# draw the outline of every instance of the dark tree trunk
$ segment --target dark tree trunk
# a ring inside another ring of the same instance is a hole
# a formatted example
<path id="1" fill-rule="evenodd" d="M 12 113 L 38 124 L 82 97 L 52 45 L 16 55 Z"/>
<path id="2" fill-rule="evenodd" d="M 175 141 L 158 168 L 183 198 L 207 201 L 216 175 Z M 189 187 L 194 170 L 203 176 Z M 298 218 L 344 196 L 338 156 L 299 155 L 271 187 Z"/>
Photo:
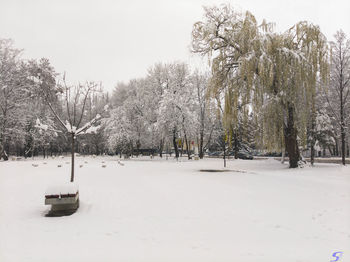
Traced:
<path id="1" fill-rule="evenodd" d="M 198 146 L 199 146 L 198 150 L 200 152 L 198 152 L 200 160 L 201 159 L 203 159 L 204 155 L 204 128 L 205 130 L 204 123 L 204 116 L 205 112 L 206 111 L 202 110 L 201 115 L 201 124 L 199 140 Z M 209 139 L 210 141 L 210 136 Z"/>
<path id="2" fill-rule="evenodd" d="M 199 158 L 202 159 L 203 159 L 204 155 L 203 148 L 204 144 L 203 146 L 204 140 L 204 131 L 202 130 L 200 131 L 199 146 Z"/>
<path id="3" fill-rule="evenodd" d="M 343 94 L 342 81 L 340 84 L 340 118 L 341 136 L 341 148 L 342 164 L 345 165 L 345 131 L 344 114 L 344 109 L 343 98 Z"/>
<path id="4" fill-rule="evenodd" d="M 312 96 L 312 106 L 311 111 L 312 109 L 311 118 L 311 133 L 310 131 L 311 137 L 310 145 L 311 147 L 311 157 L 310 155 L 311 160 L 311 164 L 312 166 L 314 165 L 315 151 L 315 146 L 316 140 L 315 135 L 316 121 L 315 104 L 315 98 L 313 94 Z"/>
<path id="5" fill-rule="evenodd" d="M 238 142 L 238 138 L 237 131 L 234 131 L 233 136 L 234 134 L 234 158 L 237 159 L 238 159 L 238 153 L 239 149 Z"/>
<path id="6" fill-rule="evenodd" d="M 345 149 L 345 129 L 343 125 L 341 127 L 341 152 L 342 160 L 342 164 L 345 165 L 345 158 L 346 154 Z"/>
<path id="7" fill-rule="evenodd" d="M 312 116 L 311 133 L 311 139 L 310 143 L 311 149 L 311 158 L 310 156 L 311 160 L 310 160 L 311 162 L 312 167 L 314 165 L 315 151 L 315 124 L 314 117 Z"/>
<path id="8" fill-rule="evenodd" d="M 137 155 L 138 157 L 140 155 L 141 143 L 139 139 L 136 141 L 136 145 Z"/>
<path id="9" fill-rule="evenodd" d="M 73 182 L 74 180 L 74 163 L 75 147 L 75 134 L 72 133 L 71 136 L 71 141 L 72 145 L 71 150 L 71 177 L 70 182 Z"/>
<path id="10" fill-rule="evenodd" d="M 164 143 L 163 139 L 161 139 L 159 145 L 159 154 L 162 159 L 162 154 Z"/>
<path id="11" fill-rule="evenodd" d="M 315 144 L 313 140 L 311 143 L 311 153 L 310 160 L 312 167 L 314 165 L 315 151 L 314 144 Z"/>
<path id="12" fill-rule="evenodd" d="M 174 128 L 173 133 L 173 144 L 175 152 L 176 159 L 177 158 L 179 158 L 179 153 L 177 145 L 176 136 L 176 131 Z"/>
<path id="13" fill-rule="evenodd" d="M 284 133 L 286 152 L 288 152 L 289 160 L 289 166 L 290 168 L 294 168 L 298 167 L 298 161 L 300 160 L 300 156 L 297 139 L 297 131 L 294 125 L 294 107 L 290 105 L 288 105 L 287 111 L 288 109 L 287 122 L 287 126 L 284 127 Z"/>
<path id="14" fill-rule="evenodd" d="M 181 141 L 181 148 L 180 155 L 182 158 L 183 152 L 183 145 L 184 147 L 183 139 L 179 140 Z"/>
<path id="15" fill-rule="evenodd" d="M 185 140 L 187 151 L 188 159 L 191 159 L 190 155 L 190 151 L 189 144 L 186 134 L 185 135 Z"/>
<path id="16" fill-rule="evenodd" d="M 223 147 L 223 153 L 224 153 L 223 157 L 224 161 L 224 167 L 226 167 L 226 140 L 224 136 Z"/>

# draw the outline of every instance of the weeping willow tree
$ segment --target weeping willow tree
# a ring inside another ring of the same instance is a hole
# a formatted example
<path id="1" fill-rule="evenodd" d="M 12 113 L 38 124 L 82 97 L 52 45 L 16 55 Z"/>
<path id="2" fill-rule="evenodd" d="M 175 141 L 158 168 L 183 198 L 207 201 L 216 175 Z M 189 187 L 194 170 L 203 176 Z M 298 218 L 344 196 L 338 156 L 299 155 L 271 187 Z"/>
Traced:
<path id="1" fill-rule="evenodd" d="M 298 23 L 283 34 L 273 32 L 273 24 L 264 22 L 260 26 L 253 15 L 249 12 L 243 13 L 235 12 L 228 4 L 221 7 L 205 8 L 204 21 L 195 23 L 192 32 L 192 51 L 208 57 L 212 71 L 212 93 L 215 97 L 219 93 L 225 93 L 225 126 L 234 130 L 237 126 L 239 114 L 248 115 L 247 105 L 250 105 L 260 126 L 261 136 L 258 138 L 263 146 L 269 148 L 284 148 L 289 156 L 289 163 L 291 168 L 297 167 L 300 159 L 299 145 L 306 145 L 306 135 L 308 114 L 312 106 L 317 79 L 321 78 L 325 81 L 327 77 L 327 42 L 317 26 L 303 22 Z"/>

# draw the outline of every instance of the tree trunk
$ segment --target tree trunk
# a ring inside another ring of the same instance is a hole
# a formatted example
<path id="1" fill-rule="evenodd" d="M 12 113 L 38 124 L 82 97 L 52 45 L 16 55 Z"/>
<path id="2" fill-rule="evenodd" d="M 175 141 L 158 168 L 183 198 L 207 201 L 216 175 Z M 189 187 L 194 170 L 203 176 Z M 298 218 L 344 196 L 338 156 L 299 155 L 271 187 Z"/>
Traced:
<path id="1" fill-rule="evenodd" d="M 314 141 L 312 141 L 311 144 L 311 153 L 310 160 L 312 167 L 314 165 L 315 151 L 314 145 Z"/>
<path id="2" fill-rule="evenodd" d="M 203 159 L 204 155 L 203 148 L 204 144 L 203 146 L 204 140 L 204 128 L 205 127 L 201 128 L 200 132 L 199 145 L 199 158 L 202 159 Z"/>
<path id="3" fill-rule="evenodd" d="M 4 141 L 2 140 L 5 139 L 1 137 L 1 133 L 0 136 L 0 159 L 3 158 L 5 162 L 6 161 L 8 160 L 8 156 L 6 152 L 5 145 Z"/>
<path id="4" fill-rule="evenodd" d="M 238 144 L 238 136 L 236 131 L 235 130 L 233 134 L 234 136 L 234 158 L 237 159 L 238 159 L 238 150 L 239 152 Z"/>
<path id="5" fill-rule="evenodd" d="M 140 155 L 141 143 L 139 139 L 136 141 L 136 145 L 137 155 L 138 157 Z"/>
<path id="6" fill-rule="evenodd" d="M 173 133 L 173 147 L 174 145 L 175 154 L 176 158 L 179 158 L 179 153 L 176 141 L 176 131 L 174 128 Z"/>
<path id="7" fill-rule="evenodd" d="M 294 125 L 294 107 L 290 105 L 288 105 L 287 126 L 284 127 L 284 135 L 286 151 L 288 153 L 289 159 L 289 166 L 290 168 L 294 168 L 298 167 L 298 161 L 300 160 L 300 156 L 297 139 L 297 131 Z"/>
<path id="8" fill-rule="evenodd" d="M 313 117 L 312 116 L 313 120 L 312 118 L 311 131 L 311 139 L 310 143 L 311 149 L 310 148 L 311 152 L 310 161 L 312 166 L 314 165 L 315 151 L 315 122 Z"/>
<path id="9" fill-rule="evenodd" d="M 74 180 L 74 163 L 75 147 L 75 135 L 73 132 L 71 135 L 71 141 L 72 145 L 71 152 L 71 177 L 70 182 L 73 182 Z"/>
<path id="10" fill-rule="evenodd" d="M 226 167 L 226 139 L 224 138 L 223 148 L 224 156 L 223 154 L 224 163 L 224 167 Z"/>
<path id="11" fill-rule="evenodd" d="M 191 159 L 190 155 L 190 151 L 189 144 L 186 134 L 185 135 L 185 141 L 187 150 L 188 160 L 190 160 Z"/>
<path id="12" fill-rule="evenodd" d="M 162 154 L 164 143 L 163 139 L 161 139 L 159 145 L 159 154 L 162 159 Z"/>
<path id="13" fill-rule="evenodd" d="M 311 139 L 310 143 L 311 149 L 311 157 L 310 155 L 311 160 L 311 164 L 312 166 L 314 165 L 315 151 L 315 145 L 316 141 L 315 137 L 316 121 L 315 104 L 315 99 L 313 94 L 312 96 L 312 106 L 311 111 L 312 109 L 311 120 Z"/>
<path id="14" fill-rule="evenodd" d="M 184 145 L 182 137 L 180 140 L 181 142 L 181 148 L 180 155 L 182 158 L 183 153 L 183 149 Z"/>
<path id="15" fill-rule="evenodd" d="M 343 125 L 341 127 L 341 152 L 342 160 L 342 164 L 345 165 L 345 155 L 346 157 L 345 148 L 345 129 Z"/>
<path id="16" fill-rule="evenodd" d="M 340 95 L 340 113 L 341 137 L 341 148 L 342 164 L 345 165 L 345 129 L 344 116 L 344 112 L 343 95 L 343 91 L 342 84 L 341 82 Z"/>

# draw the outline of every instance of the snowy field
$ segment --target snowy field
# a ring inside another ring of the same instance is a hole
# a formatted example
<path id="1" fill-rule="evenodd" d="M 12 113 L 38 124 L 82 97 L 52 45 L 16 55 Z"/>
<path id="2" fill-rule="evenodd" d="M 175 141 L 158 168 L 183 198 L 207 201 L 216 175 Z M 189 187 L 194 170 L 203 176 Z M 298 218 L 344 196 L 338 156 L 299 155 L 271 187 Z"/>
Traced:
<path id="1" fill-rule="evenodd" d="M 70 179 L 70 158 L 45 160 L 39 159 L 33 160 L 0 162 L 0 262 L 19 261 L 31 262 L 52 261 L 62 262 L 95 261 L 169 261 L 173 262 L 186 261 L 219 261 L 308 262 L 328 262 L 337 259 L 331 256 L 335 252 L 343 252 L 340 262 L 350 261 L 350 168 L 332 164 L 318 164 L 315 168 L 308 167 L 292 170 L 274 160 L 228 160 L 228 172 L 199 172 L 200 169 L 222 169 L 223 163 L 221 159 L 210 159 L 197 161 L 151 160 L 147 158 L 126 161 L 124 166 L 118 165 L 117 158 L 107 157 L 103 158 L 78 157 L 76 164 L 76 179 L 80 188 L 80 208 L 73 216 L 54 218 L 45 216 L 49 209 L 44 203 L 44 194 L 47 186 Z M 104 160 L 106 167 L 102 168 Z M 56 166 L 62 164 L 61 169 Z"/>

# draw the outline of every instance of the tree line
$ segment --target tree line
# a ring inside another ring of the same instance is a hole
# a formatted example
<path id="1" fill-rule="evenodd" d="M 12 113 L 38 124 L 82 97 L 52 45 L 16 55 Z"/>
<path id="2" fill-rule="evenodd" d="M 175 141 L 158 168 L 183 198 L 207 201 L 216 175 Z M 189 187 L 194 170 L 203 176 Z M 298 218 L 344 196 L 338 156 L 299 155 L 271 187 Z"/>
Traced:
<path id="1" fill-rule="evenodd" d="M 193 52 L 206 57 L 210 64 L 211 72 L 191 71 L 184 62 L 158 63 L 149 68 L 146 77 L 131 80 L 127 83 L 118 83 L 111 94 L 104 91 L 101 83 L 89 82 L 76 85 L 66 85 L 66 74 L 59 75 L 47 59 L 27 60 L 21 58 L 21 50 L 15 48 L 12 40 L 0 39 L 0 157 L 7 160 L 10 154 L 29 157 L 39 154 L 46 156 L 70 151 L 85 154 L 155 154 L 172 153 L 177 157 L 184 153 L 190 158 L 196 148 L 201 159 L 207 150 L 233 151 L 235 156 L 243 148 L 265 152 L 276 151 L 288 156 L 290 167 L 297 167 L 302 159 L 302 151 L 309 150 L 312 164 L 316 155 L 327 152 L 331 155 L 342 157 L 343 165 L 349 153 L 349 141 L 348 137 L 349 119 L 350 42 L 341 30 L 336 33 L 333 42 L 329 42 L 317 26 L 306 22 L 299 22 L 283 33 L 275 33 L 273 24 L 264 21 L 259 25 L 251 12 L 239 13 L 229 5 L 205 7 L 203 20 L 193 25 L 191 48 Z"/>

